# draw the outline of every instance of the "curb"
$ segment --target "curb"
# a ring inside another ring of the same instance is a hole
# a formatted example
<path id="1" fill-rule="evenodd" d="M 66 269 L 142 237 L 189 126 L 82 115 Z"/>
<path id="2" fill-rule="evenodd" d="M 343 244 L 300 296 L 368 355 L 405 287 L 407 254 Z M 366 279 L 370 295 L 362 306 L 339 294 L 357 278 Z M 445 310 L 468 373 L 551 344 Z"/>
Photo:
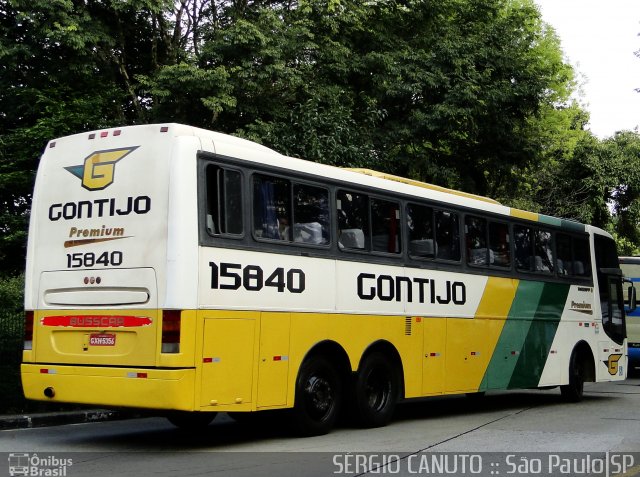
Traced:
<path id="1" fill-rule="evenodd" d="M 96 410 L 72 411 L 64 412 L 39 413 L 28 415 L 12 415 L 0 416 L 0 430 L 21 429 L 63 425 L 72 424 L 98 422 L 127 419 L 138 417 L 138 415 L 128 412 L 98 409 Z"/>

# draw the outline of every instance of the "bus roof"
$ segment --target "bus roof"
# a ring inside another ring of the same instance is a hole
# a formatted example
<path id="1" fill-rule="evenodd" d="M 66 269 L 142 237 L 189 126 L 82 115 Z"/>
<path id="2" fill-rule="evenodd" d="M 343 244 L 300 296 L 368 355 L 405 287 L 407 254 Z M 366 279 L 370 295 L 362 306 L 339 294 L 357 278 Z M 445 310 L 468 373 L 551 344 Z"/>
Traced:
<path id="1" fill-rule="evenodd" d="M 494 204 L 501 205 L 498 201 L 490 198 L 447 188 L 420 181 L 373 170 L 364 168 L 344 168 L 347 170 L 385 179 L 412 185 L 432 190 L 434 190 L 473 199 L 482 201 Z"/>
<path id="2" fill-rule="evenodd" d="M 252 141 L 226 134 L 176 123 L 127 126 L 111 129 L 86 132 L 52 140 L 47 147 L 55 147 L 56 143 L 60 146 L 69 141 L 75 141 L 125 134 L 126 132 L 139 133 L 145 136 L 155 134 L 167 134 L 174 137 L 187 136 L 199 137 L 203 151 L 211 151 L 219 155 L 301 172 L 335 180 L 383 190 L 392 190 L 396 192 L 462 207 L 466 207 L 541 223 L 575 231 L 586 231 L 585 225 L 577 222 L 513 208 L 504 205 L 494 199 L 451 189 L 415 180 L 364 168 L 342 168 L 298 158 L 285 156 L 272 149 Z"/>

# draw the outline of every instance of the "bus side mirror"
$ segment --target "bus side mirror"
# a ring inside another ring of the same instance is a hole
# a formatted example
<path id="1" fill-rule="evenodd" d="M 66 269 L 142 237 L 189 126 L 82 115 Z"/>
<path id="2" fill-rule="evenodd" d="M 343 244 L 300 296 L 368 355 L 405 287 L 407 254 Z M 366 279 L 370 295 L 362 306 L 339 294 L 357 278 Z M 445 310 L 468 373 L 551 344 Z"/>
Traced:
<path id="1" fill-rule="evenodd" d="M 630 285 L 628 289 L 628 307 L 626 311 L 628 313 L 630 313 L 636 310 L 637 306 L 637 302 L 636 289 L 634 286 L 633 282 L 629 280 L 625 280 L 625 283 L 629 283 Z"/>

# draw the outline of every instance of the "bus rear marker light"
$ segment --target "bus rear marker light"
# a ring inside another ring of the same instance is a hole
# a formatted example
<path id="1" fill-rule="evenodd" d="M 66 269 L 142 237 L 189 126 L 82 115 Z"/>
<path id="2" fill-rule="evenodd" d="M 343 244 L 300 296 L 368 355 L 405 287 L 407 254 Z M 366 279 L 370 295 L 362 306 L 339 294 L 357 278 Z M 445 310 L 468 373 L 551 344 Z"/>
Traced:
<path id="1" fill-rule="evenodd" d="M 126 377 L 129 378 L 136 378 L 145 379 L 149 376 L 148 375 L 147 373 L 137 372 L 128 372 Z"/>

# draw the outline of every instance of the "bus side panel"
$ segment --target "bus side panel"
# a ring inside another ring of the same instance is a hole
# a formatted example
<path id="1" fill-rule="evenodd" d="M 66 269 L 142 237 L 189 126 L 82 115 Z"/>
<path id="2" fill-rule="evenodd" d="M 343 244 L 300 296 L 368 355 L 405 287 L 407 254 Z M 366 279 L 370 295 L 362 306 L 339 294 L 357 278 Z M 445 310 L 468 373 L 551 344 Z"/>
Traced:
<path id="1" fill-rule="evenodd" d="M 543 292 L 543 283 L 527 281 L 520 281 L 505 324 L 499 338 L 483 380 L 482 389 L 507 389 L 511 380 L 531 325 L 531 321 L 534 315 Z"/>
<path id="2" fill-rule="evenodd" d="M 569 290 L 569 284 L 560 284 L 546 283 L 543 287 L 539 302 L 523 345 L 521 353 L 514 369 L 512 378 L 509 383 L 509 388 L 525 388 L 538 386 L 548 357 L 550 353 L 552 343 L 554 338 L 566 303 Z"/>
<path id="3" fill-rule="evenodd" d="M 422 394 L 426 396 L 440 394 L 444 391 L 445 375 L 445 363 L 447 339 L 447 323 L 446 319 L 438 318 L 427 318 L 422 320 L 424 333 L 424 359 L 422 383 Z"/>
<path id="4" fill-rule="evenodd" d="M 257 408 L 266 408 L 274 406 L 282 406 L 286 405 L 288 385 L 289 361 L 289 347 L 290 325 L 291 318 L 289 313 L 262 313 L 260 321 L 260 340 L 258 372 Z"/>
<path id="5" fill-rule="evenodd" d="M 447 346 L 445 364 L 445 390 L 449 393 L 474 392 L 478 389 L 478 384 L 486 368 L 485 357 L 490 353 L 489 342 L 483 339 L 489 335 L 490 328 L 488 320 L 476 319 L 460 319 L 452 318 L 446 319 L 447 337 Z"/>
<path id="6" fill-rule="evenodd" d="M 314 347 L 323 342 L 333 342 L 343 348 L 349 359 L 350 372 L 357 370 L 362 357 L 371 346 L 381 341 L 389 343 L 397 350 L 402 362 L 405 384 L 404 397 L 417 397 L 422 395 L 421 387 L 423 336 L 423 325 L 431 320 L 420 317 L 340 314 L 291 313 L 289 381 L 287 403 L 293 405 L 295 393 L 295 385 L 299 367 Z"/>
<path id="7" fill-rule="evenodd" d="M 629 373 L 633 373 L 640 369 L 640 307 L 632 312 L 627 312 L 626 319 L 626 324 L 628 344 L 628 369 Z M 637 297 L 640 297 L 640 257 L 626 258 L 620 257 L 620 265 L 625 277 L 631 281 L 636 290 Z M 628 306 L 629 299 L 627 290 L 625 288 L 625 302 Z"/>
<path id="8" fill-rule="evenodd" d="M 240 405 L 253 402 L 254 396 L 253 384 L 254 380 L 255 347 L 257 327 L 257 313 L 230 313 L 226 315 L 222 312 L 203 312 L 203 329 L 200 383 L 200 407 Z"/>
<path id="9" fill-rule="evenodd" d="M 516 293 L 519 284 L 518 280 L 492 277 L 488 281 L 476 314 L 475 319 L 484 321 L 486 324 L 484 327 L 484 335 L 479 337 L 486 345 L 486 351 L 481 356 L 482 365 L 480 369 L 481 373 L 476 375 L 472 383 L 473 391 L 484 391 L 486 388 L 485 376 L 493 354 L 506 322 L 509 311 L 512 306 Z"/>
<path id="10" fill-rule="evenodd" d="M 626 323 L 627 325 L 628 347 L 628 360 L 629 372 L 634 372 L 638 369 L 640 369 L 640 309 L 636 309 L 634 312 L 627 314 L 627 319 Z M 636 288 L 640 283 L 640 279 L 636 278 L 637 282 L 635 282 Z"/>
<path id="11" fill-rule="evenodd" d="M 518 284 L 517 280 L 492 277 L 488 280 L 474 318 L 469 320 L 463 319 L 447 319 L 446 374 L 446 391 L 451 393 L 468 392 L 475 392 L 484 390 L 486 385 L 483 380 L 490 362 L 491 357 L 501 335 L 510 308 L 511 308 Z"/>
<path id="12" fill-rule="evenodd" d="M 569 365 L 571 354 L 576 344 L 581 341 L 589 343 L 595 358 L 596 354 L 595 344 L 599 336 L 601 324 L 597 320 L 598 315 L 594 301 L 594 288 L 590 286 L 580 286 L 572 285 L 569 290 L 564 309 L 555 335 L 551 344 L 546 364 L 538 385 L 543 386 L 554 386 L 568 383 Z"/>

